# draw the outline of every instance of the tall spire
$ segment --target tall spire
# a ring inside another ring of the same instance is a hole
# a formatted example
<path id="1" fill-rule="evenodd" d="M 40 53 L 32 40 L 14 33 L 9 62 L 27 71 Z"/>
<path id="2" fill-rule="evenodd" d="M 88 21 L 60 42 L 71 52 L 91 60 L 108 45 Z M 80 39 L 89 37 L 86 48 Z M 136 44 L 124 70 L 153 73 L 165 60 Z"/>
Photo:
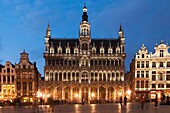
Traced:
<path id="1" fill-rule="evenodd" d="M 120 27 L 119 31 L 123 31 L 122 24 L 120 22 Z"/>
<path id="2" fill-rule="evenodd" d="M 48 25 L 47 30 L 50 30 L 50 23 L 48 21 Z"/>
<path id="3" fill-rule="evenodd" d="M 84 3 L 83 13 L 82 17 L 82 21 L 88 21 L 88 17 L 87 12 L 86 3 Z"/>
<path id="4" fill-rule="evenodd" d="M 121 23 L 120 25 L 119 32 L 119 36 L 122 37 L 124 37 L 124 33 L 123 28 Z"/>
<path id="5" fill-rule="evenodd" d="M 48 26 L 46 30 L 46 35 L 48 38 L 51 34 L 50 24 L 48 22 Z"/>

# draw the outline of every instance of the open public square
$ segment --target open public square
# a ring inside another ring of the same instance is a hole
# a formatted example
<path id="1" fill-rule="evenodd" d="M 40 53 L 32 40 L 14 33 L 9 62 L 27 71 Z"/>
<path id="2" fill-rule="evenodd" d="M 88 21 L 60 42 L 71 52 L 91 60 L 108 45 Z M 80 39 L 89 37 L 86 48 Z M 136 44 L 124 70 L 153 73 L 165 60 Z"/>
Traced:
<path id="1" fill-rule="evenodd" d="M 45 105 L 39 106 L 39 112 L 40 113 L 169 113 L 170 107 L 170 105 L 159 105 L 158 108 L 154 108 L 154 107 L 153 103 L 145 103 L 144 108 L 145 109 L 141 109 L 140 107 L 140 103 L 129 103 L 125 106 L 121 106 L 118 102 L 117 104 L 87 104 L 83 105 L 79 104 L 73 104 L 55 105 L 54 107 L 54 111 L 52 112 L 49 110 L 49 106 L 47 105 Z M 12 106 L 5 106 L 0 109 L 0 113 L 38 113 L 38 112 L 33 110 L 35 109 L 31 106 L 16 106 L 15 108 Z"/>

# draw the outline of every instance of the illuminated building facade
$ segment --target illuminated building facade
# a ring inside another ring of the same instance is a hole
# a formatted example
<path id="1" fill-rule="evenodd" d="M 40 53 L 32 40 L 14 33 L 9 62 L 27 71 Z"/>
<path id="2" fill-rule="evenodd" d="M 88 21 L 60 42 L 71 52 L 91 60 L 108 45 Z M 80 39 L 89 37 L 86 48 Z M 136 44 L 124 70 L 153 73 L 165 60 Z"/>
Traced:
<path id="1" fill-rule="evenodd" d="M 144 96 L 148 99 L 153 99 L 155 98 L 155 94 L 158 94 L 158 98 L 160 99 L 164 93 L 167 97 L 169 95 L 170 97 L 170 55 L 168 51 L 169 47 L 168 44 L 164 44 L 162 41 L 160 44 L 155 46 L 155 53 L 148 53 L 148 51 L 144 45 L 144 43 L 138 53 L 135 56 L 131 64 L 131 70 L 130 72 L 132 77 L 131 78 L 131 89 L 133 93 L 132 94 L 134 99 L 138 99 L 142 96 Z"/>
<path id="2" fill-rule="evenodd" d="M 3 101 L 8 100 L 13 100 L 15 97 L 15 79 L 16 75 L 15 71 L 15 67 L 11 62 L 7 61 L 5 64 L 5 66 L 3 66 L 1 65 L 0 80 L 0 94 L 1 92 L 0 96 L 0 100 L 5 100 Z"/>
<path id="3" fill-rule="evenodd" d="M 87 9 L 84 5 L 83 11 L 82 20 L 80 24 L 79 38 L 70 38 L 65 39 L 61 38 L 51 38 L 51 30 L 49 24 L 46 31 L 45 42 L 45 47 L 46 49 L 44 54 L 45 64 L 44 70 L 46 89 L 47 89 L 46 93 L 48 93 L 52 96 L 54 100 L 63 100 L 69 102 L 76 102 L 74 101 L 80 102 L 83 100 L 86 102 L 98 101 L 103 102 L 108 101 L 112 102 L 114 101 L 118 101 L 120 97 L 124 95 L 124 78 L 125 68 L 124 63 L 126 55 L 124 51 L 125 42 L 124 44 L 125 37 L 124 36 L 124 32 L 120 24 L 119 34 L 118 38 L 114 39 L 115 38 L 101 38 L 99 39 L 91 38 L 90 22 L 88 20 Z"/>
<path id="4" fill-rule="evenodd" d="M 41 76 L 37 69 L 35 61 L 34 63 L 32 63 L 30 62 L 28 57 L 28 53 L 26 53 L 25 51 L 21 53 L 20 61 L 19 63 L 15 65 L 16 77 L 16 97 L 21 98 L 23 102 L 32 102 L 34 97 L 35 97 L 38 90 L 38 81 L 40 80 L 40 76 Z"/>

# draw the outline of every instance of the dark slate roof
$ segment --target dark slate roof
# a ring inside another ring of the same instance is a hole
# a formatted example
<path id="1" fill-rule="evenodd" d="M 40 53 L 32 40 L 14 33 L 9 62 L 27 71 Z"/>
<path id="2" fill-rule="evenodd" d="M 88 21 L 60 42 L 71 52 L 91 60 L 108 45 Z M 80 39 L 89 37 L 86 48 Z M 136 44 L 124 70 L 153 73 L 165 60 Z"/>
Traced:
<path id="1" fill-rule="evenodd" d="M 79 46 L 79 39 L 77 38 L 69 38 L 71 39 L 67 38 L 52 38 L 51 41 L 53 44 L 55 48 L 59 46 L 59 44 L 60 42 L 63 49 L 63 53 L 65 53 L 65 48 L 67 47 L 67 43 L 69 43 L 69 47 L 71 47 L 71 53 L 75 52 L 74 51 L 75 44 L 77 43 L 77 46 Z M 91 46 L 92 48 L 94 42 L 95 44 L 95 46 L 97 50 L 97 52 L 98 54 L 100 50 L 99 48 L 101 47 L 101 43 L 103 43 L 103 47 L 105 48 L 105 53 L 107 53 L 108 48 L 110 43 L 111 43 L 111 47 L 114 48 L 116 47 L 119 42 L 119 39 L 114 39 L 108 38 L 110 39 L 104 38 L 99 38 L 97 39 L 91 39 Z M 57 51 L 56 49 L 55 51 Z"/>
<path id="2" fill-rule="evenodd" d="M 105 53 L 108 53 L 108 48 L 110 43 L 111 43 L 111 47 L 114 48 L 116 48 L 117 44 L 119 41 L 118 39 L 92 39 L 91 42 L 92 47 L 94 42 L 95 43 L 96 51 L 96 53 L 100 53 L 100 48 L 102 44 L 100 43 L 103 43 L 103 46 L 105 50 Z M 115 53 L 115 49 L 113 49 L 113 53 Z"/>
<path id="3" fill-rule="evenodd" d="M 78 46 L 79 44 L 79 39 L 66 39 L 62 38 L 62 39 L 57 38 L 55 39 L 51 39 L 52 42 L 55 47 L 55 52 L 56 50 L 57 52 L 56 48 L 57 49 L 56 47 L 60 46 L 59 45 L 60 42 L 61 44 L 61 45 L 63 49 L 62 50 L 64 54 L 65 52 L 65 48 L 67 47 L 67 43 L 69 43 L 69 47 L 71 48 L 71 53 L 74 53 L 74 49 L 75 45 L 76 42 Z"/>

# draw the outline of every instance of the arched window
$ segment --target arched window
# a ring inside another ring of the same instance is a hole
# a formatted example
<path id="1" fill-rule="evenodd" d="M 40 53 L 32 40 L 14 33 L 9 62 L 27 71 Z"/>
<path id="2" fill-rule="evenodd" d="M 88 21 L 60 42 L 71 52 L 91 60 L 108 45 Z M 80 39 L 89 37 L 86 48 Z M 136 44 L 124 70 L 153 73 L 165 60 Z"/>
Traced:
<path id="1" fill-rule="evenodd" d="M 59 76 L 59 81 L 62 81 L 62 73 L 60 71 Z"/>
<path id="2" fill-rule="evenodd" d="M 115 74 L 116 73 L 112 72 L 112 81 L 115 81 L 116 79 Z"/>
<path id="3" fill-rule="evenodd" d="M 92 71 L 91 76 L 91 81 L 94 81 L 94 73 Z"/>
<path id="4" fill-rule="evenodd" d="M 106 81 L 106 73 L 103 73 L 103 81 Z"/>
<path id="5" fill-rule="evenodd" d="M 55 81 L 58 81 L 58 73 L 55 73 Z"/>
<path id="6" fill-rule="evenodd" d="M 152 62 L 152 67 L 156 67 L 156 62 Z"/>
<path id="7" fill-rule="evenodd" d="M 79 81 L 79 73 L 77 71 L 76 76 L 76 81 Z"/>
<path id="8" fill-rule="evenodd" d="M 163 67 L 163 62 L 160 62 L 160 67 Z"/>
<path id="9" fill-rule="evenodd" d="M 120 79 L 119 73 L 117 71 L 116 73 L 116 81 L 119 81 Z"/>
<path id="10" fill-rule="evenodd" d="M 170 62 L 168 60 L 167 65 L 167 67 L 170 67 Z"/>
<path id="11" fill-rule="evenodd" d="M 68 74 L 68 81 L 71 81 L 71 75 L 69 71 Z"/>
<path id="12" fill-rule="evenodd" d="M 116 58 L 115 63 L 116 68 L 118 65 L 118 60 Z"/>
<path id="13" fill-rule="evenodd" d="M 64 72 L 63 75 L 63 80 L 66 80 L 66 72 Z"/>
<path id="14" fill-rule="evenodd" d="M 87 43 L 83 43 L 82 46 L 82 50 L 88 50 L 88 44 Z"/>
<path id="15" fill-rule="evenodd" d="M 98 81 L 98 73 L 96 71 L 95 76 L 95 80 Z"/>
<path id="16" fill-rule="evenodd" d="M 102 81 L 102 73 L 99 73 L 99 81 Z"/>
<path id="17" fill-rule="evenodd" d="M 73 71 L 72 76 L 72 81 L 76 81 L 75 74 Z"/>

